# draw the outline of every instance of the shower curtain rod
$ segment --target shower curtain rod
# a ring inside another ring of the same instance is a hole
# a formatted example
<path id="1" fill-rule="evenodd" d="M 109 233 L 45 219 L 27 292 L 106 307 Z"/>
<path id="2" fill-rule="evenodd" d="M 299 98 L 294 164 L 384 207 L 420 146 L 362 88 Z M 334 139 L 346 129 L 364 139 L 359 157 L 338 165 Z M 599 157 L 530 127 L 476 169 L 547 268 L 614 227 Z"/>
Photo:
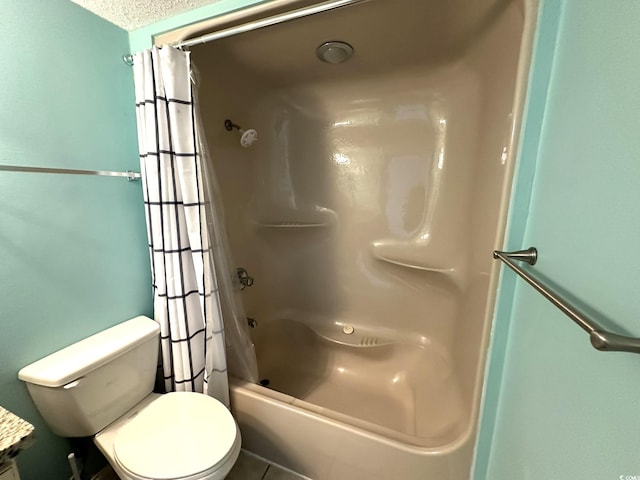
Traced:
<path id="1" fill-rule="evenodd" d="M 135 181 L 141 178 L 140 173 L 131 171 L 112 171 L 90 170 L 70 169 L 22 166 L 0 165 L 0 171 L 36 173 L 68 174 L 119 177 L 125 177 L 129 181 Z"/>
<path id="2" fill-rule="evenodd" d="M 189 47 L 236 35 L 269 26 L 331 10 L 350 5 L 367 2 L 369 0 L 334 0 L 291 11 L 228 28 L 187 40 L 173 43 L 169 45 L 179 48 Z M 133 65 L 133 54 L 123 56 L 123 61 L 129 65 Z"/>

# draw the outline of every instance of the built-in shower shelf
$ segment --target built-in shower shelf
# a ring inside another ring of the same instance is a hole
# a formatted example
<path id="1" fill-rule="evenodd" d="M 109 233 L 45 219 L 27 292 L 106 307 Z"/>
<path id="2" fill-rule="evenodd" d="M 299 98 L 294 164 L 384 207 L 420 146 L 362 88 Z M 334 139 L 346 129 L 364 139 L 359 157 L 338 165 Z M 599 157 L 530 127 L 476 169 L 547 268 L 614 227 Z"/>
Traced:
<path id="1" fill-rule="evenodd" d="M 267 207 L 263 205 L 256 207 L 257 211 L 247 217 L 251 226 L 258 229 L 288 231 L 295 230 L 299 231 L 320 229 L 333 226 L 337 221 L 337 216 L 335 212 L 328 208 L 317 205 L 308 207 L 294 208 L 289 209 L 281 207 Z"/>
<path id="2" fill-rule="evenodd" d="M 449 268 L 437 267 L 431 267 L 426 265 L 414 263 L 409 262 L 398 259 L 393 259 L 384 257 L 379 255 L 373 254 L 374 257 L 379 260 L 398 266 L 420 271 L 441 273 L 449 275 L 454 273 L 455 269 L 453 267 Z"/>
<path id="3" fill-rule="evenodd" d="M 379 260 L 398 266 L 420 271 L 440 273 L 450 275 L 455 272 L 454 266 L 443 266 L 441 259 L 443 255 L 434 256 L 432 251 L 428 247 L 418 246 L 409 242 L 405 244 L 389 244 L 383 241 L 376 241 L 371 244 L 370 252 L 373 257 Z"/>
<path id="4" fill-rule="evenodd" d="M 275 222 L 271 223 L 253 223 L 257 228 L 274 229 L 311 229 L 327 227 L 329 226 L 329 223 L 316 223 L 294 222 Z"/>

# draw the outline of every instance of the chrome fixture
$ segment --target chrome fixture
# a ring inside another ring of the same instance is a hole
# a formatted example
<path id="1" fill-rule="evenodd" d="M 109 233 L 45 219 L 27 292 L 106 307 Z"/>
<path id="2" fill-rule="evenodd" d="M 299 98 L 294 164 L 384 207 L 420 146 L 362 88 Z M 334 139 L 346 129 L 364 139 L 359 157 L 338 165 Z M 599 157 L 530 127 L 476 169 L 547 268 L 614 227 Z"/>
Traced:
<path id="1" fill-rule="evenodd" d="M 239 25 L 212 32 L 195 38 L 178 41 L 170 44 L 178 48 L 186 48 L 233 36 L 255 30 L 301 18 L 365 2 L 369 0 L 331 0 L 325 2 L 291 11 L 252 21 Z M 133 54 L 125 54 L 122 59 L 126 65 L 133 66 Z"/>
<path id="2" fill-rule="evenodd" d="M 224 126 L 227 131 L 233 131 L 233 129 L 237 129 L 241 135 L 240 143 L 242 147 L 249 147 L 258 140 L 258 135 L 256 129 L 243 129 L 238 125 L 234 123 L 229 119 L 224 120 Z"/>
<path id="3" fill-rule="evenodd" d="M 500 258 L 500 255 L 504 255 L 511 260 L 523 261 L 531 265 L 535 265 L 537 261 L 537 250 L 535 247 L 531 247 L 525 250 L 509 252 L 494 251 L 493 258 L 496 259 Z"/>
<path id="4" fill-rule="evenodd" d="M 317 56 L 321 61 L 332 64 L 338 64 L 350 59 L 354 52 L 353 47 L 346 42 L 338 41 L 329 41 L 322 44 L 317 48 L 316 53 Z"/>
<path id="5" fill-rule="evenodd" d="M 243 290 L 248 287 L 253 286 L 254 282 L 254 278 L 248 274 L 247 270 L 239 266 L 236 270 L 237 277 L 240 285 L 240 289 Z"/>
<path id="6" fill-rule="evenodd" d="M 537 260 L 537 250 L 533 247 L 525 250 L 512 252 L 494 251 L 493 258 L 500 260 L 570 318 L 585 331 L 589 334 L 591 343 L 594 348 L 601 351 L 618 351 L 636 353 L 640 353 L 640 338 L 618 335 L 607 331 L 595 321 L 559 295 L 533 274 L 516 265 L 513 261 L 524 261 L 533 266 Z"/>
<path id="7" fill-rule="evenodd" d="M 24 166 L 0 165 L 0 171 L 35 173 L 64 174 L 84 175 L 101 176 L 122 177 L 126 177 L 128 181 L 134 181 L 140 179 L 141 174 L 133 171 L 108 171 L 92 170 L 70 169 L 59 168 L 37 167 Z"/>

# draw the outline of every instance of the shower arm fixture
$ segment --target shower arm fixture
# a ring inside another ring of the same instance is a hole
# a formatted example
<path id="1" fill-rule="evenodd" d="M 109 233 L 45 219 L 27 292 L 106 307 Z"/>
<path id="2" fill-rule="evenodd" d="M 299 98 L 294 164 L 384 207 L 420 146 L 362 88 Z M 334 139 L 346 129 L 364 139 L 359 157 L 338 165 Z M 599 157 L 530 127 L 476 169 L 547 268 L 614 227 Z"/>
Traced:
<path id="1" fill-rule="evenodd" d="M 242 147 L 249 147 L 258 140 L 258 134 L 255 129 L 244 129 L 237 124 L 235 124 L 231 119 L 226 119 L 224 122 L 224 126 L 226 130 L 230 132 L 234 129 L 237 129 L 241 136 L 240 139 L 240 143 Z"/>
<path id="2" fill-rule="evenodd" d="M 226 119 L 224 122 L 224 126 L 227 131 L 232 131 L 235 127 L 237 130 L 241 130 L 241 127 L 238 125 L 234 123 L 229 119 Z"/>

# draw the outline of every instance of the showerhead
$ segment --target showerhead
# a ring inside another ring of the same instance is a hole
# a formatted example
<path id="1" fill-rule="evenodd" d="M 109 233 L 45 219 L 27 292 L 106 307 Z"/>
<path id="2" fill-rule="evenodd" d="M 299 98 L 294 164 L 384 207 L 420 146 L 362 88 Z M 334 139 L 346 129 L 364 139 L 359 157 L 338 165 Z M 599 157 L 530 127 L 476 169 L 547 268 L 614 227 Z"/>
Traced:
<path id="1" fill-rule="evenodd" d="M 258 135 L 256 129 L 243 129 L 238 125 L 227 119 L 224 123 L 225 129 L 228 131 L 232 131 L 234 128 L 238 130 L 241 135 L 240 142 L 241 146 L 246 148 L 249 147 L 258 140 Z"/>
<path id="2" fill-rule="evenodd" d="M 240 142 L 241 146 L 246 148 L 249 147 L 258 140 L 258 135 L 256 129 L 250 129 L 246 130 L 240 129 L 241 137 Z"/>

